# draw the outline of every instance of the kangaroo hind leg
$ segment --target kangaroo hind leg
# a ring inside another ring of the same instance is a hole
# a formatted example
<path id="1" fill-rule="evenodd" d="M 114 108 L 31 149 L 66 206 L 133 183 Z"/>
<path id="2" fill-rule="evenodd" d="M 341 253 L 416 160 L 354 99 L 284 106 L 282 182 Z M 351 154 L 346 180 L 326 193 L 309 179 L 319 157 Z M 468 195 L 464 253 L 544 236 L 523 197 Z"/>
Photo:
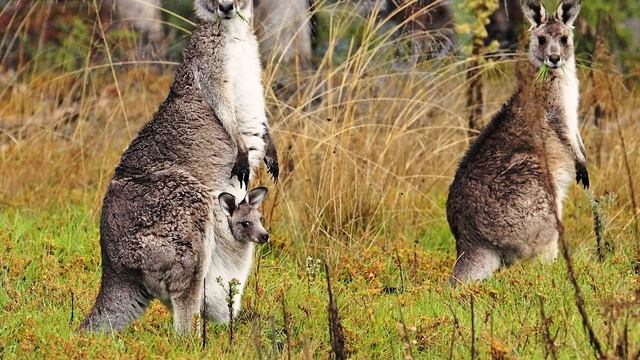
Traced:
<path id="1" fill-rule="evenodd" d="M 194 330 L 194 320 L 200 313 L 204 294 L 203 283 L 203 279 L 199 279 L 192 282 L 190 288 L 186 291 L 171 298 L 171 304 L 173 312 L 173 321 L 175 332 L 181 335 L 191 334 Z"/>

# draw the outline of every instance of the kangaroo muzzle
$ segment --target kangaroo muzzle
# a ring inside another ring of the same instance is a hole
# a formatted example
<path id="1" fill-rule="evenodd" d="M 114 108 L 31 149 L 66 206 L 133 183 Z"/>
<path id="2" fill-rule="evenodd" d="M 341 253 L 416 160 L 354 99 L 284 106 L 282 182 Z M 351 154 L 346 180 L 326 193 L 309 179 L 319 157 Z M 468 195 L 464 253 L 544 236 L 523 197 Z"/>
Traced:
<path id="1" fill-rule="evenodd" d="M 260 244 L 264 244 L 268 242 L 269 240 L 269 234 L 265 232 L 265 233 L 258 235 L 256 243 Z"/>

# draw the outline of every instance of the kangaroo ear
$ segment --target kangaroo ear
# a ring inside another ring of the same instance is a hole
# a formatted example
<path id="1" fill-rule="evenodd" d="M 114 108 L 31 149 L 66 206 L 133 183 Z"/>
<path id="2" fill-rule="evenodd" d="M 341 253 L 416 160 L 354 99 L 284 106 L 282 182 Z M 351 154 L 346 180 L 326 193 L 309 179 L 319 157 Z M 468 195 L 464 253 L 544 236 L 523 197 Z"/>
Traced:
<path id="1" fill-rule="evenodd" d="M 521 5 L 522 10 L 525 17 L 531 24 L 533 28 L 537 27 L 544 23 L 547 17 L 545 8 L 543 4 L 538 0 L 522 0 Z"/>
<path id="2" fill-rule="evenodd" d="M 247 194 L 246 199 L 245 199 L 250 206 L 254 208 L 258 208 L 261 204 L 267 195 L 268 189 L 264 187 L 259 187 L 252 190 Z"/>
<path id="3" fill-rule="evenodd" d="M 564 0 L 560 2 L 560 3 L 556 12 L 556 17 L 565 24 L 572 27 L 581 9 L 581 0 Z"/>
<path id="4" fill-rule="evenodd" d="M 235 197 L 231 194 L 222 192 L 218 197 L 219 202 L 222 209 L 226 216 L 232 216 L 233 212 L 235 211 L 237 206 Z"/>

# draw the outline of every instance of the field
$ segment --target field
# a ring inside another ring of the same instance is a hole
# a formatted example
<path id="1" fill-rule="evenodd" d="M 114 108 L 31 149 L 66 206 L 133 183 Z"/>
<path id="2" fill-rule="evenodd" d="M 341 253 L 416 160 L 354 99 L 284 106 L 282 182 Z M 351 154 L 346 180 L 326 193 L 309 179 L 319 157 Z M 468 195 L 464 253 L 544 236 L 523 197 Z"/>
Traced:
<path id="1" fill-rule="evenodd" d="M 170 311 L 155 301 L 144 316 L 124 332 L 97 336 L 75 332 L 92 305 L 100 283 L 99 221 L 102 198 L 121 154 L 141 126 L 152 117 L 171 85 L 175 64 L 169 62 L 121 64 L 110 56 L 116 40 L 88 32 L 88 40 L 98 48 L 80 58 L 80 66 L 39 58 L 16 72 L 0 65 L 0 340 L 0 358 L 328 358 L 332 353 L 329 326 L 326 262 L 349 356 L 359 359 L 518 358 L 640 358 L 640 278 L 636 272 L 640 253 L 633 197 L 639 202 L 640 175 L 640 88 L 606 62 L 591 64 L 579 58 L 581 86 L 581 131 L 587 150 L 592 187 L 588 192 L 576 185 L 569 190 L 564 212 L 565 238 L 573 269 L 570 274 L 565 256 L 551 265 L 529 260 L 500 271 L 488 281 L 451 289 L 445 285 L 455 258 L 455 243 L 444 216 L 447 191 L 458 162 L 475 134 L 468 129 L 467 66 L 473 59 L 459 55 L 400 66 L 387 46 L 393 39 L 372 36 L 373 20 L 365 20 L 359 46 L 338 49 L 341 31 L 351 26 L 348 16 L 336 18 L 324 58 L 318 58 L 316 70 L 295 72 L 269 62 L 266 66 L 267 110 L 280 156 L 281 180 L 275 185 L 263 169 L 253 185 L 265 185 L 271 190 L 262 211 L 273 240 L 257 250 L 254 269 L 242 301 L 243 311 L 233 326 L 233 340 L 228 326 L 208 323 L 205 344 L 200 336 L 180 337 L 173 333 Z M 490 57 L 478 67 L 485 88 L 482 123 L 486 123 L 516 87 L 514 69 L 525 57 Z M 333 61 L 335 51 L 347 53 L 343 62 Z M 595 339 L 590 339 L 583 319 L 587 318 Z"/>

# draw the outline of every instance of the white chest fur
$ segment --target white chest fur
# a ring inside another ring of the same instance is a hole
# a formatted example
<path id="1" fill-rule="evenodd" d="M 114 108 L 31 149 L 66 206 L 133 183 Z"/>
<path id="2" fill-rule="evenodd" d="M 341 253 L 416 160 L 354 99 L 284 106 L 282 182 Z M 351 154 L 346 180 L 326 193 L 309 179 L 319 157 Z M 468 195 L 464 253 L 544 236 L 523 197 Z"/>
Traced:
<path id="1" fill-rule="evenodd" d="M 579 84 L 576 71 L 575 61 L 568 61 L 564 69 L 564 78 L 560 84 L 560 95 L 566 118 L 569 138 L 573 145 L 580 147 L 578 142 L 580 138 L 579 131 L 578 117 L 579 97 Z"/>
<path id="2" fill-rule="evenodd" d="M 262 74 L 257 41 L 254 35 L 250 33 L 246 33 L 241 36 L 235 37 L 231 34 L 231 39 L 226 43 L 225 54 L 225 64 L 231 87 L 235 114 L 246 145 L 250 150 L 250 160 L 252 169 L 257 167 L 264 156 L 264 141 L 261 136 L 265 133 L 266 116 L 265 111 L 264 92 L 262 84 Z"/>
<path id="3" fill-rule="evenodd" d="M 578 161 L 584 162 L 585 160 L 581 150 L 582 146 L 582 142 L 579 131 L 578 113 L 579 101 L 579 84 L 576 72 L 575 61 L 573 60 L 567 62 L 563 69 L 563 78 L 559 79 L 559 99 L 563 114 L 567 133 L 566 134 L 570 143 L 571 151 Z M 567 187 L 574 181 L 575 175 L 574 163 L 569 163 L 566 168 L 561 168 L 557 169 L 554 175 L 554 180 L 556 184 L 556 198 L 558 214 L 562 214 L 562 203 L 567 191 Z"/>

